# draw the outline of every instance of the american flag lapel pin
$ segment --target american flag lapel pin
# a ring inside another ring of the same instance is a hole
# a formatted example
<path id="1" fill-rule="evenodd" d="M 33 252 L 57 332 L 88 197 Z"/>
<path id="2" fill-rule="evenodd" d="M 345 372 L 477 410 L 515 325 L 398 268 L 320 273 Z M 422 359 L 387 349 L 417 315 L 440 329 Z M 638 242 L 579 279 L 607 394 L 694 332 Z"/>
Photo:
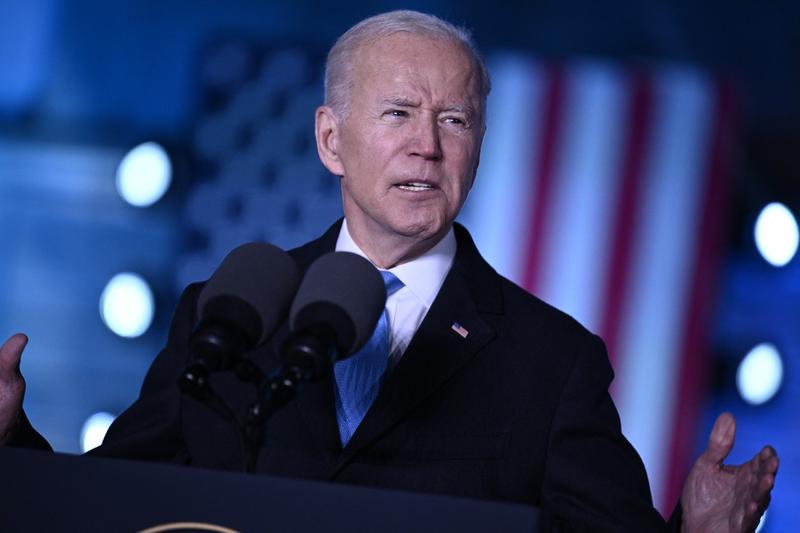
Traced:
<path id="1" fill-rule="evenodd" d="M 466 329 L 457 322 L 455 322 L 451 325 L 451 329 L 461 336 L 463 338 L 467 338 L 467 337 L 469 333 L 467 329 Z"/>

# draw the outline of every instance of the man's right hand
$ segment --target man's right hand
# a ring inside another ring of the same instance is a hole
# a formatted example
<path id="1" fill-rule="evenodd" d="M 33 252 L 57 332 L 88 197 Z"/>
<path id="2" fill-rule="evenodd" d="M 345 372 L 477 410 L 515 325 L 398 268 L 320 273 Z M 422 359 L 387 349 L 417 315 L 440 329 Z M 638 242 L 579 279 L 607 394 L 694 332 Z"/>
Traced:
<path id="1" fill-rule="evenodd" d="M 29 339 L 23 334 L 14 334 L 0 348 L 0 446 L 4 445 L 11 439 L 18 423 L 22 408 L 22 404 L 25 388 L 25 381 L 20 372 L 20 361 L 22 352 Z"/>

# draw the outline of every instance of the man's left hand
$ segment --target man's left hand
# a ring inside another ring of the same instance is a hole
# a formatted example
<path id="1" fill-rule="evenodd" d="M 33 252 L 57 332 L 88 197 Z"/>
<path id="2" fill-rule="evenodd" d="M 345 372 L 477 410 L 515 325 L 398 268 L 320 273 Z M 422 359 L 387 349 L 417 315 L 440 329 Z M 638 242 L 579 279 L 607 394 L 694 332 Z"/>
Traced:
<path id="1" fill-rule="evenodd" d="M 683 509 L 683 533 L 728 533 L 753 532 L 769 503 L 771 491 L 774 485 L 779 463 L 776 451 L 770 446 L 766 446 L 748 462 L 738 466 L 724 465 L 723 461 L 732 449 L 735 435 L 735 418 L 729 413 L 722 413 L 715 422 L 706 449 L 694 464 L 686 480 L 681 497 Z"/>

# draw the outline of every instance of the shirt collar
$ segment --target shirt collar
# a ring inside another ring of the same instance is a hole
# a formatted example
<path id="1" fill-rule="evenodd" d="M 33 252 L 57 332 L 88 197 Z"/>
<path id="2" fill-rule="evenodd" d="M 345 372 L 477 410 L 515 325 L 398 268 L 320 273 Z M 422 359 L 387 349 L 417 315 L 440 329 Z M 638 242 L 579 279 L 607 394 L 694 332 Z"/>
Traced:
<path id="1" fill-rule="evenodd" d="M 457 246 L 452 226 L 445 236 L 432 248 L 420 256 L 410 261 L 403 263 L 388 270 L 400 279 L 408 289 L 428 307 L 430 307 L 439 291 L 453 263 Z M 335 250 L 355 253 L 369 260 L 367 256 L 353 240 L 351 236 L 345 219 L 342 224 L 336 245 Z"/>

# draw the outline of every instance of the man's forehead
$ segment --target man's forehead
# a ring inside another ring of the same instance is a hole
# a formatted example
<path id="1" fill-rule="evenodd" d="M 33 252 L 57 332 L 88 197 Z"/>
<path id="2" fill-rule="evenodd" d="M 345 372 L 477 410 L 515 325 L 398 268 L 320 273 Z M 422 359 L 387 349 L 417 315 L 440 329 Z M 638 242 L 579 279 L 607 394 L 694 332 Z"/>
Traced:
<path id="1" fill-rule="evenodd" d="M 478 67 L 473 58 L 461 43 L 447 39 L 433 38 L 402 32 L 398 32 L 360 45 L 354 52 L 352 60 L 353 77 L 351 81 L 356 89 L 359 85 L 365 85 L 372 89 L 382 86 L 386 88 L 380 96 L 381 100 L 400 99 L 413 100 L 413 91 L 399 89 L 396 84 L 411 83 L 418 80 L 415 75 L 424 72 L 437 82 L 439 90 L 446 86 L 459 92 L 479 93 L 479 76 Z M 452 102 L 453 105 L 467 105 L 466 103 Z"/>
<path id="2" fill-rule="evenodd" d="M 414 34 L 406 31 L 400 31 L 363 42 L 353 51 L 353 68 L 368 68 L 374 66 L 376 62 L 397 62 L 413 60 L 420 62 L 434 62 L 443 55 L 448 55 L 453 59 L 460 57 L 466 65 L 473 69 L 476 67 L 473 59 L 463 44 L 451 39 Z M 457 58 L 455 62 L 460 62 Z"/>

